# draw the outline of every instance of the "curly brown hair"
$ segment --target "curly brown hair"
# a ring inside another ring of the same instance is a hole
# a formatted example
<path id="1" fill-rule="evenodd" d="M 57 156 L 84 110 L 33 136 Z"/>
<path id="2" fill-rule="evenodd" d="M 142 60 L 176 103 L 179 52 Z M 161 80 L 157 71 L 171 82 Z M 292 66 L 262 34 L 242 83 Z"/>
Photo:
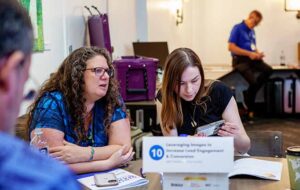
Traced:
<path id="1" fill-rule="evenodd" d="M 72 119 L 72 123 L 74 124 L 73 128 L 78 138 L 77 143 L 83 140 L 87 140 L 87 132 L 84 126 L 84 120 L 86 109 L 87 109 L 84 104 L 86 100 L 84 96 L 84 89 L 85 85 L 84 78 L 84 73 L 86 66 L 87 61 L 98 55 L 102 56 L 106 59 L 109 69 L 114 69 L 109 53 L 105 49 L 101 48 L 93 47 L 81 47 L 70 54 L 63 62 L 57 71 L 58 72 L 52 73 L 50 77 L 42 86 L 37 97 L 32 105 L 28 108 L 29 117 L 27 123 L 29 127 L 31 123 L 33 118 L 33 113 L 39 102 L 45 93 L 53 91 L 60 91 L 63 95 L 67 110 L 70 115 Z M 109 85 L 108 90 L 105 96 L 103 97 L 106 102 L 104 121 L 105 129 L 107 133 L 111 122 L 111 118 L 113 113 L 116 106 L 121 106 L 120 97 L 117 80 L 112 76 L 109 81 Z"/>

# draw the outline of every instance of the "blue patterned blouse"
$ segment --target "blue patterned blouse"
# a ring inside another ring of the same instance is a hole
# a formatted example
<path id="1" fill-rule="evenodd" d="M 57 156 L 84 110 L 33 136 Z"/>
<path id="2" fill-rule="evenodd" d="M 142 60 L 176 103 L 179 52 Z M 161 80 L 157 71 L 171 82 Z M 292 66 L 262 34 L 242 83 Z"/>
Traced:
<path id="1" fill-rule="evenodd" d="M 51 128 L 59 130 L 65 133 L 65 140 L 72 143 L 76 143 L 78 139 L 73 128 L 71 117 L 67 111 L 67 109 L 63 99 L 63 95 L 60 91 L 46 92 L 40 100 L 33 114 L 33 118 L 30 127 L 30 132 L 35 128 Z M 81 141 L 77 144 L 80 146 L 92 146 L 97 147 L 106 146 L 108 143 L 108 137 L 105 131 L 103 120 L 104 120 L 105 102 L 101 99 L 95 103 L 93 110 L 93 119 L 89 127 L 87 137 L 88 135 L 88 140 Z M 126 109 L 124 103 L 122 99 L 122 106 L 116 108 L 112 116 L 111 123 L 121 119 L 126 118 Z"/>

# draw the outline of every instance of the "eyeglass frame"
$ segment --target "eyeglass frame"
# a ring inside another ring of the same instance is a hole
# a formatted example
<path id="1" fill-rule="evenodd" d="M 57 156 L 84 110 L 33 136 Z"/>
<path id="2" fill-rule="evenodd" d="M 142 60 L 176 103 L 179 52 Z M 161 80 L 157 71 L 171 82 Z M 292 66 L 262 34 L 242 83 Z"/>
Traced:
<path id="1" fill-rule="evenodd" d="M 114 69 L 110 68 L 106 68 L 108 69 L 101 67 L 95 67 L 93 68 L 89 68 L 85 69 L 85 71 L 88 70 L 92 71 L 93 72 L 94 72 L 97 77 L 102 77 L 104 74 L 106 72 L 110 78 L 114 76 Z M 101 69 L 101 70 L 100 72 L 98 75 L 97 73 L 97 69 Z M 100 73 L 103 72 L 101 75 Z"/>

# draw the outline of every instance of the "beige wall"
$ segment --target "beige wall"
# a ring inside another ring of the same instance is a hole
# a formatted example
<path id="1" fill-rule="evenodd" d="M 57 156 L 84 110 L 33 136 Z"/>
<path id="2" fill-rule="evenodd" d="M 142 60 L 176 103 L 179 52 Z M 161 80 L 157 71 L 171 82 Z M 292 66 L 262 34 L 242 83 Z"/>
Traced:
<path id="1" fill-rule="evenodd" d="M 183 0 L 184 20 L 183 24 L 176 26 L 175 21 L 175 11 L 170 11 L 170 2 L 176 2 L 176 0 L 147 0 L 147 11 L 148 35 L 148 41 L 168 41 L 170 50 L 183 46 L 192 48 L 198 53 L 205 64 L 231 64 L 230 56 L 227 50 L 227 40 L 232 26 L 245 18 L 250 10 L 257 8 L 263 13 L 264 19 L 261 25 L 257 29 L 258 47 L 266 53 L 266 62 L 273 64 L 279 63 L 279 57 L 281 50 L 285 50 L 286 60 L 289 63 L 297 63 L 297 43 L 300 42 L 300 21 L 295 18 L 296 13 L 284 12 L 283 0 L 253 0 L 249 1 L 233 0 Z M 44 35 L 47 51 L 33 54 L 33 61 L 31 69 L 31 78 L 27 83 L 25 89 L 25 93 L 30 89 L 38 89 L 41 84 L 48 78 L 50 73 L 54 72 L 65 57 L 68 55 L 70 45 L 74 50 L 84 44 L 85 21 L 88 12 L 82 7 L 85 5 L 94 5 L 98 7 L 101 12 L 108 12 L 110 24 L 111 40 L 115 50 L 113 55 L 115 59 L 120 56 L 133 54 L 132 45 L 132 41 L 137 41 L 137 35 L 136 0 L 43 0 L 43 9 Z M 30 102 L 24 102 L 20 114 L 24 114 L 27 107 Z"/>
<path id="2" fill-rule="evenodd" d="M 186 46 L 193 49 L 198 53 L 205 64 L 229 64 L 231 61 L 230 55 L 227 50 L 227 42 L 231 29 L 233 25 L 240 22 L 245 18 L 251 10 L 256 9 L 260 10 L 264 17 L 263 22 L 256 28 L 258 48 L 266 54 L 266 62 L 273 64 L 279 64 L 279 58 L 281 50 L 284 50 L 287 63 L 293 64 L 298 62 L 297 57 L 297 44 L 300 40 L 300 20 L 296 18 L 296 12 L 284 12 L 284 0 L 253 0 L 249 1 L 233 0 L 184 0 L 183 6 L 184 14 L 184 22 L 178 26 L 175 25 L 175 14 L 170 11 L 170 7 L 164 7 L 163 5 L 175 1 L 169 0 L 148 0 L 148 38 L 150 41 L 165 40 L 169 41 L 169 50 L 182 46 Z"/>
<path id="3" fill-rule="evenodd" d="M 95 5 L 102 13 L 109 12 L 110 29 L 112 45 L 115 47 L 114 57 L 119 57 L 117 56 L 132 54 L 131 42 L 136 40 L 135 15 L 135 0 L 65 0 L 43 0 L 43 19 L 44 37 L 46 48 L 47 50 L 41 53 L 34 53 L 30 74 L 30 78 L 26 84 L 24 93 L 26 93 L 33 88 L 37 90 L 44 81 L 49 78 L 50 73 L 54 72 L 69 53 L 69 47 L 72 47 L 73 50 L 84 45 L 85 35 L 85 23 L 86 19 L 89 14 L 84 7 L 86 5 L 88 6 Z M 20 115 L 24 114 L 28 106 L 31 102 L 23 102 L 20 112 Z"/>

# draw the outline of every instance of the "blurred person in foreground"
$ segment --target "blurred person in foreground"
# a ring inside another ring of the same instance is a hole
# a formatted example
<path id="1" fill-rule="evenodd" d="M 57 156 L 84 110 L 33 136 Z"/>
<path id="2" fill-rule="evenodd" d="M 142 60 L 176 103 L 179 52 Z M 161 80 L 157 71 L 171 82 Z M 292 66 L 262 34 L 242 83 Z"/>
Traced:
<path id="1" fill-rule="evenodd" d="M 44 155 L 32 149 L 23 141 L 13 136 L 15 128 L 15 121 L 18 115 L 20 104 L 22 100 L 24 85 L 28 77 L 31 60 L 31 56 L 33 45 L 33 34 L 31 22 L 26 10 L 15 0 L 0 0 L 0 122 L 0 171 L 1 175 L 0 180 L 0 189 L 20 190 L 33 189 L 41 189 L 45 190 L 56 189 L 79 189 L 79 185 L 76 181 L 72 173 L 63 165 L 55 160 Z"/>

